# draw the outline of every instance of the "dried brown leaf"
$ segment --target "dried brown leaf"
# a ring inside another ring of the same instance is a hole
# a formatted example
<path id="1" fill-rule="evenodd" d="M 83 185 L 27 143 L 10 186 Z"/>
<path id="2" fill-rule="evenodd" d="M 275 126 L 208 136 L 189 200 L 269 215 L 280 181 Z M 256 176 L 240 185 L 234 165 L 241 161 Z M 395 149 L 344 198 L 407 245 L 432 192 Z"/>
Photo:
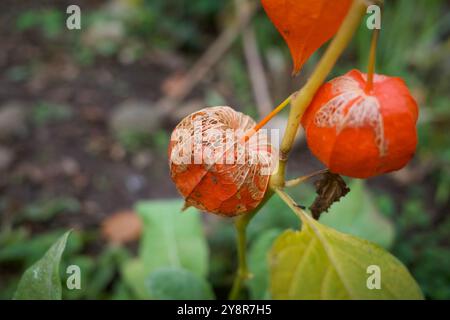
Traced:
<path id="1" fill-rule="evenodd" d="M 316 199 L 310 207 L 311 212 L 314 219 L 318 220 L 322 212 L 327 212 L 328 210 L 334 202 L 338 202 L 340 198 L 345 196 L 350 190 L 340 175 L 329 172 L 325 172 L 320 179 L 315 182 L 316 191 L 317 195 Z"/>
<path id="2" fill-rule="evenodd" d="M 142 223 L 139 217 L 135 212 L 130 210 L 131 211 L 122 211 L 114 214 L 106 218 L 103 222 L 101 228 L 102 234 L 105 239 L 112 243 L 118 244 L 122 244 L 134 241 L 139 239 L 141 233 L 142 227 Z"/>

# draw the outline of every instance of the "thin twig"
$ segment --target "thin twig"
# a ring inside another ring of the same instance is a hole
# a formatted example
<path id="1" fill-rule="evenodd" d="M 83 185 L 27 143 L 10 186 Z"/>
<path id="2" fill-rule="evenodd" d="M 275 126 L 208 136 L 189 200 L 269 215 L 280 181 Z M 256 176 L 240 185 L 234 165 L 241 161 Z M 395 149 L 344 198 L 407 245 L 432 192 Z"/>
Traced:
<path id="1" fill-rule="evenodd" d="M 324 173 L 328 171 L 328 169 L 323 169 L 312 173 L 308 175 L 303 176 L 290 180 L 286 181 L 285 186 L 286 187 L 293 187 L 298 185 L 316 176 Z"/>
<path id="2" fill-rule="evenodd" d="M 248 24 L 243 30 L 242 39 L 243 48 L 253 92 L 253 93 L 260 118 L 269 113 L 272 109 L 273 103 L 270 96 L 268 83 L 261 56 L 259 51 L 254 29 L 252 25 Z M 249 10 L 248 8 L 250 4 L 248 0 L 240 1 L 242 0 L 235 0 L 236 5 L 240 19 L 245 19 L 245 12 Z"/>
<path id="3" fill-rule="evenodd" d="M 376 29 L 372 31 L 372 36 L 370 50 L 367 75 L 367 80 L 365 88 L 365 92 L 368 93 L 372 92 L 373 87 L 374 75 L 375 71 L 376 59 L 376 52 L 377 46 L 380 30 Z"/>
<path id="4" fill-rule="evenodd" d="M 246 141 L 255 133 L 260 129 L 266 124 L 283 109 L 290 103 L 292 96 L 290 96 L 283 101 L 274 109 L 266 116 L 254 127 L 253 128 L 248 130 L 243 137 L 243 140 Z"/>
<path id="5" fill-rule="evenodd" d="M 275 191 L 280 198 L 286 203 L 299 218 L 303 221 L 304 217 L 303 215 L 308 215 L 283 189 L 279 188 L 275 188 Z"/>
<path id="6" fill-rule="evenodd" d="M 214 42 L 183 77 L 180 81 L 180 86 L 173 95 L 168 95 L 160 99 L 157 104 L 162 110 L 163 115 L 167 116 L 169 114 L 176 108 L 179 103 L 183 101 L 201 80 L 206 76 L 209 71 L 220 59 L 228 50 L 245 27 L 248 25 L 257 9 L 256 3 L 251 2 L 247 10 L 243 13 L 241 18 L 236 17 L 232 24 L 226 28 Z"/>
<path id="7" fill-rule="evenodd" d="M 338 59 L 349 43 L 360 24 L 360 22 L 366 11 L 366 5 L 364 1 L 360 0 L 354 0 L 352 5 L 338 32 L 328 47 L 325 53 L 319 62 L 310 78 L 302 89 L 293 95 L 290 112 L 286 129 L 281 145 L 278 170 L 271 178 L 270 184 L 272 188 L 284 186 L 285 182 L 285 172 L 287 160 L 295 139 L 301 119 L 306 109 L 312 100 L 316 92 L 323 83 Z"/>
<path id="8" fill-rule="evenodd" d="M 236 218 L 235 223 L 235 227 L 237 234 L 237 240 L 238 262 L 238 269 L 229 296 L 229 300 L 236 300 L 239 296 L 241 289 L 243 285 L 244 281 L 251 277 L 248 269 L 246 255 L 246 243 L 247 245 L 246 232 L 247 226 L 254 214 L 248 214 Z"/>
<path id="9" fill-rule="evenodd" d="M 243 286 L 247 280 L 251 277 L 247 264 L 246 252 L 247 240 L 246 235 L 247 227 L 250 222 L 255 215 L 260 211 L 270 199 L 274 194 L 270 189 L 266 194 L 264 199 L 258 206 L 254 211 L 241 216 L 237 217 L 235 223 L 235 227 L 237 234 L 238 265 L 237 271 L 235 276 L 231 290 L 229 294 L 229 299 L 234 300 L 238 299 Z"/>

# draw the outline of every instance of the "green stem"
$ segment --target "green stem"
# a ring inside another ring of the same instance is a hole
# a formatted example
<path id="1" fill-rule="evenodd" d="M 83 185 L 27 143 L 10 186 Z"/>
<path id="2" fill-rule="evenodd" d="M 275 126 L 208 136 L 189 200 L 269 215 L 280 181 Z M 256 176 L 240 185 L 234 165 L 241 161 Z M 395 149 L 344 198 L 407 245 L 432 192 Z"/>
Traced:
<path id="1" fill-rule="evenodd" d="M 246 255 L 246 229 L 249 222 L 253 215 L 254 214 L 249 214 L 237 218 L 235 222 L 235 226 L 237 234 L 237 238 L 238 264 L 238 268 L 229 297 L 230 300 L 234 300 L 238 299 L 241 290 L 244 282 L 246 280 L 251 276 L 248 270 Z"/>
<path id="2" fill-rule="evenodd" d="M 376 51 L 379 37 L 379 33 L 380 33 L 378 29 L 374 29 L 372 35 L 371 44 L 369 58 L 367 76 L 367 80 L 366 84 L 365 91 L 368 94 L 372 91 L 373 87 L 373 85 L 376 61 Z"/>
<path id="3" fill-rule="evenodd" d="M 293 96 L 291 100 L 291 108 L 285 133 L 281 143 L 279 165 L 279 169 L 271 178 L 271 188 L 276 188 L 283 187 L 285 183 L 285 173 L 286 163 L 299 127 L 301 119 L 306 109 L 312 100 L 315 94 L 333 68 L 337 60 L 345 49 L 359 26 L 361 20 L 366 12 L 366 3 L 362 0 L 354 0 L 350 9 L 339 30 L 327 49 L 311 76 L 306 83 L 304 87 Z"/>
<path id="4" fill-rule="evenodd" d="M 229 300 L 234 300 L 238 298 L 244 283 L 250 276 L 247 264 L 246 255 L 246 231 L 249 223 L 253 217 L 273 194 L 273 190 L 281 196 L 297 214 L 302 212 L 281 188 L 285 186 L 285 175 L 287 158 L 291 149 L 300 123 L 301 117 L 317 91 L 324 81 L 332 69 L 337 60 L 349 43 L 360 22 L 366 11 L 366 4 L 364 0 L 354 0 L 352 6 L 349 11 L 338 32 L 334 38 L 311 76 L 303 88 L 284 101 L 265 121 L 270 119 L 274 115 L 291 102 L 291 108 L 285 134 L 282 141 L 278 169 L 271 177 L 270 182 L 270 189 L 267 193 L 265 200 L 252 212 L 235 219 L 235 226 L 237 233 L 238 269 L 236 273 L 232 288 L 229 295 Z M 253 130 L 244 136 L 245 140 L 257 130 Z M 258 128 L 266 123 L 263 122 Z"/>
<path id="5" fill-rule="evenodd" d="M 243 285 L 244 281 L 250 278 L 250 274 L 248 270 L 247 263 L 247 226 L 252 218 L 257 212 L 253 212 L 236 218 L 234 225 L 236 229 L 237 237 L 238 264 L 238 269 L 234 278 L 233 285 L 230 292 L 229 299 L 234 300 L 238 299 L 240 293 Z"/>
<path id="6" fill-rule="evenodd" d="M 237 235 L 238 268 L 235 276 L 231 290 L 229 294 L 229 300 L 234 300 L 238 299 L 242 288 L 245 281 L 249 279 L 251 275 L 248 269 L 246 253 L 247 241 L 246 230 L 247 232 L 247 227 L 251 220 L 259 211 L 272 196 L 273 192 L 269 190 L 267 193 L 265 198 L 262 202 L 254 211 L 244 215 L 237 217 L 235 221 L 235 227 Z"/>
<path id="7" fill-rule="evenodd" d="M 284 190 L 280 188 L 276 188 L 275 191 L 280 198 L 286 203 L 299 218 L 300 218 L 303 222 L 306 214 L 307 216 L 307 213 L 298 206 L 295 202 Z"/>
<path id="8" fill-rule="evenodd" d="M 302 176 L 285 182 L 285 187 L 294 187 L 316 176 L 324 173 L 328 171 L 328 169 L 323 169 L 312 173 L 308 175 Z"/>

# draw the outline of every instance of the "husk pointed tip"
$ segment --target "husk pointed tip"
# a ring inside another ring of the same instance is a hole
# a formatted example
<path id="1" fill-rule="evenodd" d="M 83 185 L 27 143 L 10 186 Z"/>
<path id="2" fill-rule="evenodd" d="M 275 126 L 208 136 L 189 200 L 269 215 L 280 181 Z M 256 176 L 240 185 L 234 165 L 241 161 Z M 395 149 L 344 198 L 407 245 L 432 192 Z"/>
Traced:
<path id="1" fill-rule="evenodd" d="M 189 202 L 185 201 L 181 210 L 181 212 L 184 212 L 191 207 L 193 206 L 187 203 Z"/>

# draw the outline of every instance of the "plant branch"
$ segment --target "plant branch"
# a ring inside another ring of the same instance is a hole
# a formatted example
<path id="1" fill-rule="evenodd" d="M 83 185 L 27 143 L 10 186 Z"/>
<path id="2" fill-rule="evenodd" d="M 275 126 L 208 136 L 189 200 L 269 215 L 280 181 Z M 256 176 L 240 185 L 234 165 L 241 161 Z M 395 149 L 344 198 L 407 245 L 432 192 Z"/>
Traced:
<path id="1" fill-rule="evenodd" d="M 248 72 L 256 104 L 260 117 L 269 113 L 272 109 L 273 105 L 265 72 L 261 55 L 259 50 L 254 28 L 251 24 L 247 24 L 242 33 L 242 44 L 247 65 Z M 249 0 L 241 1 L 243 0 L 235 0 L 235 5 L 238 11 L 238 14 L 241 19 L 245 19 L 246 12 L 249 11 L 248 6 L 250 5 Z"/>
<path id="2" fill-rule="evenodd" d="M 248 270 L 246 255 L 246 233 L 247 227 L 252 218 L 265 204 L 275 191 L 303 221 L 306 214 L 281 188 L 285 186 L 285 170 L 287 159 L 295 138 L 302 115 L 313 98 L 316 92 L 323 83 L 339 57 L 345 49 L 350 41 L 366 11 L 366 3 L 362 0 L 354 0 L 352 5 L 348 13 L 335 37 L 332 41 L 313 73 L 303 88 L 299 91 L 290 96 L 284 101 L 255 127 L 244 135 L 243 139 L 246 140 L 288 104 L 291 103 L 291 108 L 285 134 L 282 141 L 278 169 L 271 177 L 270 182 L 270 189 L 267 193 L 263 202 L 252 212 L 239 217 L 235 221 L 235 227 L 237 232 L 238 268 L 229 297 L 230 301 L 238 298 L 244 282 L 251 276 Z M 295 181 L 288 183 L 291 185 L 300 183 Z"/>
<path id="3" fill-rule="evenodd" d="M 250 274 L 248 270 L 246 255 L 246 232 L 247 226 L 251 219 L 254 215 L 254 213 L 250 213 L 239 217 L 235 221 L 235 227 L 237 234 L 237 238 L 238 264 L 238 268 L 229 297 L 230 300 L 234 300 L 238 299 L 241 289 L 243 285 L 244 281 L 250 278 Z"/>
<path id="4" fill-rule="evenodd" d="M 239 18 L 236 14 L 236 19 L 227 27 L 189 70 L 179 81 L 178 89 L 162 98 L 156 103 L 164 116 L 168 116 L 189 94 L 200 81 L 206 76 L 208 72 L 220 59 L 227 51 L 238 37 L 243 29 L 249 24 L 253 16 L 258 9 L 256 3 L 252 1 L 246 6 L 246 10 L 240 14 Z"/>
<path id="5" fill-rule="evenodd" d="M 304 216 L 304 215 L 308 215 L 283 189 L 279 188 L 274 188 L 275 192 L 292 210 L 303 222 Z"/>
<path id="6" fill-rule="evenodd" d="M 365 88 L 365 92 L 368 93 L 372 92 L 373 86 L 373 82 L 375 70 L 376 60 L 376 52 L 377 46 L 380 30 L 378 29 L 374 29 L 372 35 L 370 51 L 368 66 L 367 76 L 367 80 Z"/>
<path id="7" fill-rule="evenodd" d="M 238 299 L 242 288 L 245 281 L 249 279 L 251 275 L 248 269 L 247 262 L 246 251 L 247 243 L 247 239 L 246 235 L 247 227 L 251 220 L 267 202 L 273 195 L 273 192 L 269 190 L 266 194 L 264 199 L 254 211 L 237 217 L 235 221 L 235 227 L 237 234 L 238 267 L 229 296 L 229 300 L 234 300 Z"/>
<path id="8" fill-rule="evenodd" d="M 246 132 L 244 136 L 243 135 L 243 140 L 246 141 L 255 133 L 260 129 L 266 124 L 276 115 L 282 110 L 290 103 L 291 99 L 292 96 L 290 96 L 283 101 L 265 117 L 254 127 Z"/>
<path id="9" fill-rule="evenodd" d="M 361 0 L 354 0 L 350 9 L 339 30 L 327 49 L 311 76 L 303 88 L 292 96 L 290 112 L 285 134 L 282 140 L 280 151 L 280 157 L 278 169 L 271 178 L 271 188 L 278 188 L 284 186 L 285 182 L 285 170 L 287 159 L 292 147 L 302 117 L 308 105 L 309 105 L 318 89 L 323 83 L 335 64 L 337 60 L 345 49 L 359 26 L 360 22 L 366 11 L 366 3 Z"/>
<path id="10" fill-rule="evenodd" d="M 285 187 L 293 187 L 298 185 L 316 176 L 324 173 L 328 171 L 328 169 L 323 169 L 312 173 L 308 175 L 302 176 L 285 182 Z"/>

